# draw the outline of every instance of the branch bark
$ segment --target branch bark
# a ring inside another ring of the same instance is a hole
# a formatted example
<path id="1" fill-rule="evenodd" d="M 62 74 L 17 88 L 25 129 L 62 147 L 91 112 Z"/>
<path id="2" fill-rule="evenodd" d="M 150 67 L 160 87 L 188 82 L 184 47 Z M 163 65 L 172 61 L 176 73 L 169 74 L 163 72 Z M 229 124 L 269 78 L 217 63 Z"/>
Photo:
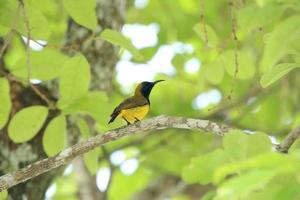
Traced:
<path id="1" fill-rule="evenodd" d="M 147 131 L 160 130 L 170 128 L 193 130 L 197 130 L 210 133 L 219 136 L 223 136 L 231 130 L 230 127 L 207 120 L 196 119 L 170 116 L 159 116 L 127 126 L 122 127 L 112 130 L 100 135 L 100 134 L 85 141 L 76 144 L 64 150 L 57 155 L 56 156 L 47 158 L 34 163 L 14 172 L 9 173 L 0 177 L 0 192 L 16 185 L 39 175 L 63 165 L 67 164 L 76 157 L 85 153 L 101 145 L 126 137 Z M 288 135 L 282 146 L 287 149 L 293 142 L 289 141 L 295 141 L 300 134 L 300 126 Z"/>
<path id="2" fill-rule="evenodd" d="M 288 153 L 289 148 L 290 148 L 295 141 L 299 138 L 300 134 L 300 126 L 298 126 L 298 127 L 291 131 L 285 138 L 281 144 L 277 146 L 276 150 L 283 153 Z"/>

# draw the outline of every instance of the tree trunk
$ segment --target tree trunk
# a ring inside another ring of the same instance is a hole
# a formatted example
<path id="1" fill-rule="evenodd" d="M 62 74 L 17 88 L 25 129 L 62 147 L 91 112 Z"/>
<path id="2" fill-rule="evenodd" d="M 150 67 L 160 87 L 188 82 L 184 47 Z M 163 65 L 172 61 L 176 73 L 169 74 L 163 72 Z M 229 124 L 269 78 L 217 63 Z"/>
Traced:
<path id="1" fill-rule="evenodd" d="M 91 31 L 77 24 L 72 20 L 70 20 L 66 39 L 66 45 L 75 44 L 79 48 L 82 53 L 86 56 L 92 67 L 92 79 L 91 88 L 103 90 L 109 92 L 112 88 L 112 79 L 115 66 L 118 60 L 118 54 L 119 48 L 105 41 L 101 40 L 90 40 L 92 33 Z M 98 34 L 106 28 L 120 30 L 124 22 L 124 18 L 126 5 L 126 0 L 97 0 L 97 7 L 96 11 L 98 20 L 98 25 L 96 30 L 96 34 Z"/>

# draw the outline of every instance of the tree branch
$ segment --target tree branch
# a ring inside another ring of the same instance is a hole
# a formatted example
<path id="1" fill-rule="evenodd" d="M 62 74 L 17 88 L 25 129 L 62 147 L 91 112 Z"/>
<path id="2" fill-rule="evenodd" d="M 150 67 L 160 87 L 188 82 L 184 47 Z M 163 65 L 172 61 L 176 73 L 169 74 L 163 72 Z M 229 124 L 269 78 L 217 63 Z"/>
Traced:
<path id="1" fill-rule="evenodd" d="M 290 148 L 295 141 L 299 138 L 300 134 L 300 126 L 298 126 L 298 127 L 291 131 L 285 138 L 281 144 L 277 146 L 276 150 L 283 153 L 288 153 L 289 148 Z"/>
<path id="2" fill-rule="evenodd" d="M 36 162 L 26 167 L 14 172 L 4 175 L 0 177 L 0 191 L 5 190 L 18 184 L 25 181 L 51 170 L 68 163 L 76 157 L 85 153 L 99 146 L 118 139 L 129 136 L 134 135 L 140 132 L 151 130 L 157 130 L 169 128 L 188 129 L 193 129 L 211 133 L 222 136 L 230 130 L 227 126 L 218 124 L 207 120 L 193 119 L 185 118 L 181 117 L 161 116 L 153 118 L 127 126 L 119 128 L 112 130 L 100 135 L 93 137 L 86 141 L 78 143 L 64 150 L 56 156 L 47 158 Z"/>
<path id="3" fill-rule="evenodd" d="M 30 51 L 30 46 L 31 34 L 31 30 L 28 17 L 26 12 L 24 2 L 23 0 L 19 0 L 19 5 L 20 5 L 22 9 L 21 9 L 24 20 L 24 22 L 27 34 L 26 39 L 26 60 L 28 73 L 27 76 L 28 84 L 30 84 L 31 74 L 31 68 Z"/>
<path id="4" fill-rule="evenodd" d="M 64 150 L 54 157 L 50 157 L 36 162 L 26 167 L 14 172 L 6 174 L 0 177 L 0 192 L 39 175 L 63 165 L 67 164 L 76 157 L 85 153 L 101 145 L 126 137 L 147 131 L 160 130 L 170 128 L 196 130 L 209 133 L 220 136 L 224 136 L 231 128 L 225 125 L 220 124 L 207 120 L 196 119 L 170 116 L 159 116 L 127 126 L 125 126 L 106 132 L 106 133 L 97 135 L 85 141 L 76 144 Z M 296 140 L 300 134 L 300 127 L 291 132 L 280 146 L 275 145 L 276 149 L 281 152 L 285 152 L 292 144 Z"/>

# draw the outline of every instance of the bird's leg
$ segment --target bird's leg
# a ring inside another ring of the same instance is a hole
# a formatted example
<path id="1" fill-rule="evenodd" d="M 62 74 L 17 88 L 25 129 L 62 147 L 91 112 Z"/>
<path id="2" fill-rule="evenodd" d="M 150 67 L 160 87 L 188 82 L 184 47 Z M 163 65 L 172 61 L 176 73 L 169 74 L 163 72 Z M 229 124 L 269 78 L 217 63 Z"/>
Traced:
<path id="1" fill-rule="evenodd" d="M 128 125 L 132 124 L 127 120 L 126 119 L 125 117 L 121 117 L 127 122 L 127 126 Z"/>
<path id="2" fill-rule="evenodd" d="M 138 118 L 134 117 L 135 119 L 135 123 L 140 121 Z"/>

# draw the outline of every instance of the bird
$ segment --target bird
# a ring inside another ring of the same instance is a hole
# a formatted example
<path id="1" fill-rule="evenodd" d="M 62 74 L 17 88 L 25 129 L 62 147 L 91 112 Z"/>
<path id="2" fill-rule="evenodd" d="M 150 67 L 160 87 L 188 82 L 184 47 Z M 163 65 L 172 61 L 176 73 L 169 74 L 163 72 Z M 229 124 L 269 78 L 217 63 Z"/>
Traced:
<path id="1" fill-rule="evenodd" d="M 158 81 L 150 82 L 146 81 L 142 82 L 136 87 L 134 95 L 132 97 L 128 98 L 123 101 L 115 108 L 110 116 L 111 117 L 108 123 L 109 124 L 113 122 L 117 117 L 121 118 L 127 122 L 127 125 L 137 122 L 143 119 L 147 114 L 149 112 L 150 104 L 149 96 L 154 86 L 158 83 L 163 81 L 165 80 L 156 80 Z"/>

